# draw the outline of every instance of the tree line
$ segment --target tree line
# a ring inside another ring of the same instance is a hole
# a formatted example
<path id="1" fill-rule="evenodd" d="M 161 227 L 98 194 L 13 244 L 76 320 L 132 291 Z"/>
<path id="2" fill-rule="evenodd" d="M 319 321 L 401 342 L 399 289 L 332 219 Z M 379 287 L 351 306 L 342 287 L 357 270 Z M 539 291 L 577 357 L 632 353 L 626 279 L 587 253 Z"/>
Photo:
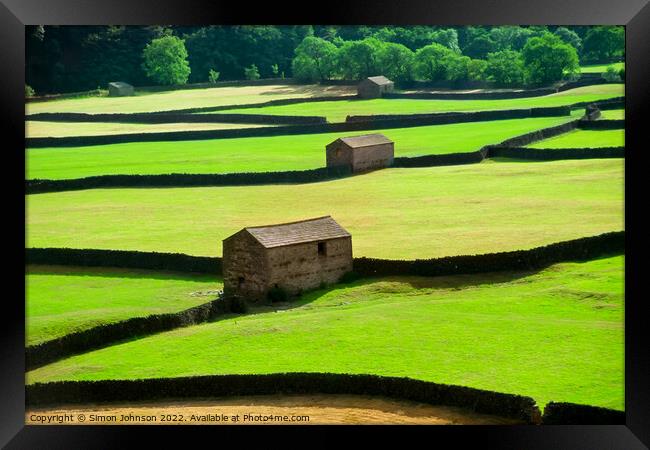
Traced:
<path id="1" fill-rule="evenodd" d="M 39 94 L 80 91 L 106 87 L 109 81 L 125 81 L 135 85 L 174 84 L 228 80 L 293 77 L 306 81 L 345 79 L 355 80 L 371 75 L 384 75 L 399 82 L 415 80 L 436 81 L 491 81 L 502 87 L 547 84 L 579 72 L 579 64 L 610 63 L 624 58 L 624 28 L 616 26 L 579 26 L 557 27 L 538 26 L 458 27 L 278 26 L 208 26 L 204 27 L 160 26 L 26 26 L 26 83 Z"/>

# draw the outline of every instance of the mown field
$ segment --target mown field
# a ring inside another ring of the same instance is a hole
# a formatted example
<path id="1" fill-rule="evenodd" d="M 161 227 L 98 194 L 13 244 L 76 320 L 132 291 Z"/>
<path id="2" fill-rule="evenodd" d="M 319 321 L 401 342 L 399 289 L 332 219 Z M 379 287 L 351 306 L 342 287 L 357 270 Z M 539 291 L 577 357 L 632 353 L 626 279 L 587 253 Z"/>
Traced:
<path id="1" fill-rule="evenodd" d="M 614 67 L 616 71 L 625 68 L 625 62 L 617 62 L 619 63 L 607 64 L 585 65 L 580 67 L 580 71 L 583 73 L 605 73 L 607 69 L 610 65 Z"/>
<path id="2" fill-rule="evenodd" d="M 494 144 L 514 136 L 539 129 L 564 123 L 576 117 L 568 116 L 453 124 L 394 129 L 351 132 L 192 141 L 143 142 L 84 147 L 60 148 L 40 148 L 30 149 L 26 152 L 27 179 L 56 179 L 77 178 L 96 175 L 117 174 L 217 173 L 283 171 L 312 169 L 325 166 L 325 146 L 339 137 L 376 133 L 383 133 L 395 142 L 395 153 L 396 157 L 475 151 L 488 144 Z"/>
<path id="3" fill-rule="evenodd" d="M 374 374 L 400 376 L 532 396 L 542 406 L 549 401 L 564 401 L 624 409 L 623 256 L 580 263 L 562 263 L 537 273 L 506 273 L 430 278 L 415 277 L 365 280 L 305 295 L 293 309 L 243 316 L 167 332 L 69 358 L 27 373 L 27 383 L 61 380 L 123 379 L 235 373 L 264 373 L 302 371 Z"/>
<path id="4" fill-rule="evenodd" d="M 27 138 L 47 137 L 89 136 L 104 135 L 182 131 L 208 130 L 250 128 L 268 127 L 272 125 L 227 123 L 177 123 L 155 124 L 118 123 L 70 122 L 25 121 L 25 134 Z"/>
<path id="5" fill-rule="evenodd" d="M 618 130 L 574 130 L 558 136 L 536 142 L 528 146 L 532 148 L 588 148 L 625 146 L 625 129 Z"/>
<path id="6" fill-rule="evenodd" d="M 291 84 L 280 85 L 227 87 L 220 87 L 200 89 L 187 89 L 154 93 L 136 92 L 136 96 L 126 97 L 90 97 L 33 102 L 26 103 L 26 114 L 32 114 L 48 112 L 114 113 L 125 113 L 163 111 L 179 109 L 239 104 L 260 103 L 276 99 L 293 98 L 306 98 L 319 96 L 356 94 L 356 86 L 289 85 Z"/>
<path id="7" fill-rule="evenodd" d="M 32 247 L 66 247 L 178 252 L 196 255 L 217 256 L 221 254 L 221 240 L 245 226 L 279 223 L 326 215 L 330 215 L 353 234 L 355 256 L 409 259 L 523 249 L 570 239 L 623 229 L 623 183 L 624 161 L 620 159 L 525 163 L 504 163 L 489 161 L 479 164 L 424 168 L 389 169 L 332 181 L 299 185 L 275 185 L 199 188 L 141 189 L 98 189 L 27 196 L 26 214 L 27 244 Z"/>
<path id="8" fill-rule="evenodd" d="M 605 110 L 601 111 L 601 115 L 600 119 L 611 120 L 621 120 L 625 119 L 625 110 L 623 109 L 620 109 L 616 110 Z"/>
<path id="9" fill-rule="evenodd" d="M 217 297 L 215 291 L 222 288 L 221 280 L 217 276 L 193 275 L 141 270 L 45 266 L 26 266 L 26 345 L 33 345 L 96 326 L 136 317 L 176 312 L 211 301 Z"/>
<path id="10" fill-rule="evenodd" d="M 329 122 L 339 122 L 344 121 L 347 115 L 398 114 L 440 112 L 514 109 L 568 105 L 581 102 L 588 102 L 610 98 L 624 96 L 624 84 L 603 84 L 577 88 L 545 96 L 514 99 L 488 100 L 476 100 L 472 99 L 460 100 L 389 99 L 356 100 L 304 103 L 286 105 L 250 108 L 245 108 L 229 111 L 229 113 L 248 113 L 261 114 L 326 116 Z"/>

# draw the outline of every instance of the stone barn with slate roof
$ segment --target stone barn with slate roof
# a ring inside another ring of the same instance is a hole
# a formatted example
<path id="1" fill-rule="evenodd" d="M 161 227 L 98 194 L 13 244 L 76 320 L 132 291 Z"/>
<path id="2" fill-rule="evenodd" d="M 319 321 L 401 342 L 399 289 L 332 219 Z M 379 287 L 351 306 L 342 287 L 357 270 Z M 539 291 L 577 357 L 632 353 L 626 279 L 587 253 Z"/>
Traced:
<path id="1" fill-rule="evenodd" d="M 358 96 L 362 98 L 378 98 L 382 97 L 383 93 L 392 92 L 394 88 L 394 82 L 383 76 L 372 76 L 374 77 L 369 77 L 363 80 L 358 84 L 357 89 Z"/>
<path id="2" fill-rule="evenodd" d="M 382 134 L 378 133 L 358 136 L 339 138 L 326 146 L 326 163 L 327 167 L 334 167 L 347 166 L 351 167 L 352 172 L 361 172 L 378 169 L 391 166 L 394 160 L 394 142 Z"/>
<path id="3" fill-rule="evenodd" d="M 288 295 L 296 295 L 322 285 L 335 283 L 346 273 L 352 271 L 352 248 L 351 235 L 329 216 L 295 222 L 245 228 L 223 240 L 223 275 L 225 296 L 238 296 L 248 301 L 255 302 L 267 300 L 269 290 L 275 287 L 282 288 Z"/>
<path id="4" fill-rule="evenodd" d="M 109 96 L 113 97 L 118 96 L 130 96 L 134 95 L 134 90 L 133 86 L 127 83 L 123 82 L 110 82 L 108 85 Z"/>

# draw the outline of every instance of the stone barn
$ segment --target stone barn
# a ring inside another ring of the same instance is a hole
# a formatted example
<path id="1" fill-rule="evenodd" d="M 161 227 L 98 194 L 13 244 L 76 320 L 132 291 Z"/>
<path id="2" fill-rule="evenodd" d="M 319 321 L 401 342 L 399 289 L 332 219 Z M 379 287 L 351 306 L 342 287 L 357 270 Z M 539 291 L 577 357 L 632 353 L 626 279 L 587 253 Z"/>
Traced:
<path id="1" fill-rule="evenodd" d="M 269 290 L 275 287 L 281 288 L 289 295 L 297 295 L 307 290 L 317 288 L 323 284 L 334 284 L 346 273 L 352 271 L 352 248 L 351 235 L 329 216 L 295 222 L 263 226 L 247 227 L 225 239 L 223 243 L 223 275 L 225 296 L 239 296 L 248 301 L 253 302 L 265 301 L 268 297 Z"/>
<path id="2" fill-rule="evenodd" d="M 385 93 L 394 91 L 394 82 L 383 76 L 375 76 L 373 77 L 369 77 L 363 80 L 358 84 L 357 89 L 358 96 L 362 98 L 380 98 Z"/>
<path id="3" fill-rule="evenodd" d="M 326 167 L 350 166 L 352 171 L 356 173 L 392 166 L 394 158 L 394 142 L 382 134 L 377 133 L 359 136 L 339 138 L 326 146 Z"/>
<path id="4" fill-rule="evenodd" d="M 134 90 L 133 86 L 127 83 L 123 82 L 112 82 L 108 84 L 109 96 L 113 97 L 120 96 L 130 96 L 134 95 Z"/>

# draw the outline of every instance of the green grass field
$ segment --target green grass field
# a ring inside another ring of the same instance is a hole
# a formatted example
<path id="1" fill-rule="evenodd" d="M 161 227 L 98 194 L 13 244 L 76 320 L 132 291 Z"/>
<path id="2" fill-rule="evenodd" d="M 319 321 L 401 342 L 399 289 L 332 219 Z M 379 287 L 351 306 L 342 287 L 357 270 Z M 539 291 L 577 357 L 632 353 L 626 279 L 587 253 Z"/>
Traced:
<path id="1" fill-rule="evenodd" d="M 613 66 L 618 71 L 626 66 L 624 62 L 617 62 L 619 63 L 605 64 L 589 65 L 585 65 L 580 67 L 580 71 L 583 73 L 605 73 L 608 66 Z"/>
<path id="2" fill-rule="evenodd" d="M 280 171 L 312 169 L 325 166 L 325 146 L 339 137 L 380 132 L 395 140 L 395 156 L 412 156 L 475 151 L 486 145 L 497 143 L 511 137 L 539 129 L 564 123 L 575 117 L 558 117 L 494 121 L 354 132 L 192 141 L 144 142 L 85 147 L 63 148 L 37 148 L 27 150 L 27 178 L 63 179 L 108 174 L 220 173 Z"/>
<path id="3" fill-rule="evenodd" d="M 221 240 L 244 227 L 285 222 L 330 214 L 354 236 L 354 255 L 406 259 L 512 250 L 623 229 L 623 184 L 624 163 L 622 159 L 589 160 L 528 163 L 503 163 L 488 161 L 479 164 L 425 168 L 387 169 L 339 180 L 301 185 L 278 185 L 196 188 L 150 189 L 97 189 L 26 196 L 27 245 L 31 247 L 67 247 L 179 252 L 196 255 L 217 256 L 221 254 Z"/>
<path id="4" fill-rule="evenodd" d="M 624 146 L 625 130 L 622 129 L 618 130 L 574 130 L 558 136 L 536 142 L 528 146 L 532 148 L 584 148 L 611 147 Z"/>
<path id="5" fill-rule="evenodd" d="M 222 283 L 215 276 L 193 275 L 125 269 L 85 268 L 46 266 L 26 266 L 26 305 L 27 345 L 33 345 L 96 326 L 136 317 L 176 312 L 216 299 L 215 290 L 222 288 Z"/>
<path id="6" fill-rule="evenodd" d="M 339 122 L 344 121 L 347 115 L 396 114 L 439 112 L 514 109 L 568 105 L 580 102 L 588 102 L 610 98 L 624 96 L 624 84 L 604 84 L 581 87 L 546 96 L 516 99 L 494 100 L 432 100 L 410 99 L 378 99 L 303 103 L 290 105 L 272 106 L 260 108 L 246 108 L 228 111 L 230 113 L 243 113 L 289 115 L 309 115 L 326 116 L 329 122 Z"/>
<path id="7" fill-rule="evenodd" d="M 87 97 L 26 103 L 26 115 L 47 112 L 113 113 L 125 113 L 163 111 L 182 109 L 239 104 L 261 103 L 272 100 L 290 98 L 305 98 L 319 96 L 356 94 L 356 86 L 324 86 L 312 84 L 313 85 L 279 85 L 257 86 L 223 87 L 179 90 L 154 93 L 148 93 L 136 92 L 136 96 L 126 97 Z"/>
<path id="8" fill-rule="evenodd" d="M 616 110 L 605 110 L 601 111 L 601 115 L 600 119 L 615 120 L 621 120 L 625 119 L 625 110 L 623 109 L 620 109 Z"/>
<path id="9" fill-rule="evenodd" d="M 564 401 L 624 409 L 623 256 L 582 263 L 558 264 L 536 274 L 508 273 L 432 278 L 402 278 L 367 280 L 307 294 L 294 309 L 242 316 L 159 334 L 66 359 L 27 373 L 28 383 L 61 380 L 123 379 L 218 374 L 267 373 L 296 371 L 375 374 L 406 377 L 532 396 L 542 406 L 549 401 Z"/>
<path id="10" fill-rule="evenodd" d="M 250 128 L 266 127 L 273 125 L 250 124 L 220 123 L 179 123 L 157 124 L 115 123 L 104 123 L 82 122 L 78 123 L 64 122 L 25 121 L 25 135 L 30 138 L 43 137 L 93 136 L 98 135 L 128 134 L 137 133 L 165 132 L 180 131 L 208 130 Z"/>

